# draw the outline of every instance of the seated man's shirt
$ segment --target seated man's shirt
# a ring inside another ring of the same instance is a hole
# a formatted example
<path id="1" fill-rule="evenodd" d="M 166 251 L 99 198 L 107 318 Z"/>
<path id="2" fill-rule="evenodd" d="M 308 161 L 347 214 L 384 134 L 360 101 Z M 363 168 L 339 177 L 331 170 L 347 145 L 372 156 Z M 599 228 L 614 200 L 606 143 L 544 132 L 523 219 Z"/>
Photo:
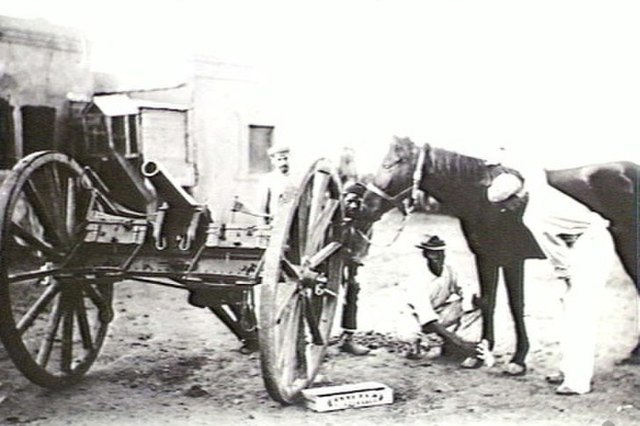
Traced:
<path id="1" fill-rule="evenodd" d="M 457 275 L 446 261 L 441 276 L 436 276 L 425 266 L 419 269 L 419 273 L 417 273 L 408 280 L 405 291 L 410 314 L 416 319 L 418 326 L 440 319 L 440 314 L 449 304 L 462 300 L 462 291 L 458 284 Z"/>

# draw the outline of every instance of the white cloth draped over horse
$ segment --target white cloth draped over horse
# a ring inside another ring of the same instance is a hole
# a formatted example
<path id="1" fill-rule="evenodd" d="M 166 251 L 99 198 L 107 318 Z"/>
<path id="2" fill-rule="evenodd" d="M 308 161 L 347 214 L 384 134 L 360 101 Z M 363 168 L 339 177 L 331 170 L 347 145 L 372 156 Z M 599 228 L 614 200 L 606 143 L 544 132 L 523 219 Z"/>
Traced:
<path id="1" fill-rule="evenodd" d="M 586 393 L 590 391 L 593 374 L 600 298 L 614 261 L 614 244 L 608 230 L 609 222 L 576 200 L 549 185 L 544 171 L 521 167 L 520 171 L 524 179 L 520 186 L 525 190 L 529 197 L 522 221 L 529 228 L 552 265 L 558 278 L 566 281 L 566 291 L 563 297 L 563 326 L 561 342 L 562 359 L 560 367 L 564 380 L 558 389 L 559 393 Z M 515 181 L 498 176 L 487 190 L 491 201 L 499 202 L 511 195 L 510 191 L 521 191 L 514 186 Z"/>

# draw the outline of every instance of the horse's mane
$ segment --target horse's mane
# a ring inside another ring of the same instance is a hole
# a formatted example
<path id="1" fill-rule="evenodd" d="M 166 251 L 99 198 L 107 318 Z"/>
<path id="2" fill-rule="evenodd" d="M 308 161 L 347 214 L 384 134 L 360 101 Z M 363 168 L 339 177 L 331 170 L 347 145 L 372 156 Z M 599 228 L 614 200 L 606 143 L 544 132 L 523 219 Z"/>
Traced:
<path id="1" fill-rule="evenodd" d="M 396 136 L 394 143 L 396 147 L 395 151 L 399 158 L 410 161 L 414 164 L 417 163 L 417 158 L 420 149 L 425 149 L 425 160 L 423 166 L 423 173 L 434 174 L 445 176 L 450 180 L 475 180 L 480 181 L 486 176 L 488 168 L 485 161 L 481 159 L 461 154 L 457 152 L 449 150 L 443 148 L 433 147 L 429 144 L 425 144 L 421 147 L 413 142 L 410 138 L 397 138 Z"/>
<path id="2" fill-rule="evenodd" d="M 430 174 L 446 175 L 449 179 L 464 180 L 474 180 L 479 181 L 485 177 L 488 169 L 485 161 L 481 159 L 461 154 L 457 152 L 441 148 L 431 147 L 425 144 L 426 153 L 426 157 L 430 161 L 424 165 Z"/>

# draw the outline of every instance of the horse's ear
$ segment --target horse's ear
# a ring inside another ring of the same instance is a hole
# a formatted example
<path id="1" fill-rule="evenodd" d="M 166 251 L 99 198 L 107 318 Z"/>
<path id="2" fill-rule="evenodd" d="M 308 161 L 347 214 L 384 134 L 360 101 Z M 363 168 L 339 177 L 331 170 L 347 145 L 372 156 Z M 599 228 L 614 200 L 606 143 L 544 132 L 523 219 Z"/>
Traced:
<path id="1" fill-rule="evenodd" d="M 375 178 L 374 174 L 370 173 L 368 173 L 363 175 L 359 178 L 359 182 L 365 185 L 370 184 L 368 183 L 373 183 Z"/>
<path id="2" fill-rule="evenodd" d="M 408 136 L 402 137 L 394 136 L 394 139 L 397 144 L 405 145 L 412 144 L 414 144 Z"/>
<path id="3" fill-rule="evenodd" d="M 411 140 L 410 137 L 405 137 L 400 139 L 402 148 L 401 150 L 397 150 L 400 157 L 405 158 L 412 156 L 416 156 L 419 149 L 418 145 Z"/>

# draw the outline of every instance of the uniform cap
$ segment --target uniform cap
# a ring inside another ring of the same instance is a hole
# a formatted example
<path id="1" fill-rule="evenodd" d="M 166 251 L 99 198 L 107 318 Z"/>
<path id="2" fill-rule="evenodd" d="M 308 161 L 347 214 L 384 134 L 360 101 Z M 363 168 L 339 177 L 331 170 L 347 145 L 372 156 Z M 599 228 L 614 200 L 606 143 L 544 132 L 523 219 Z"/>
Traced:
<path id="1" fill-rule="evenodd" d="M 274 145 L 268 149 L 268 154 L 269 156 L 273 156 L 280 153 L 289 153 L 290 151 L 290 147 L 286 145 Z"/>
<path id="2" fill-rule="evenodd" d="M 366 192 L 366 188 L 364 184 L 357 182 L 355 182 L 350 184 L 344 189 L 344 193 L 347 194 L 355 194 L 359 196 L 359 197 L 363 197 L 365 192 Z"/>

